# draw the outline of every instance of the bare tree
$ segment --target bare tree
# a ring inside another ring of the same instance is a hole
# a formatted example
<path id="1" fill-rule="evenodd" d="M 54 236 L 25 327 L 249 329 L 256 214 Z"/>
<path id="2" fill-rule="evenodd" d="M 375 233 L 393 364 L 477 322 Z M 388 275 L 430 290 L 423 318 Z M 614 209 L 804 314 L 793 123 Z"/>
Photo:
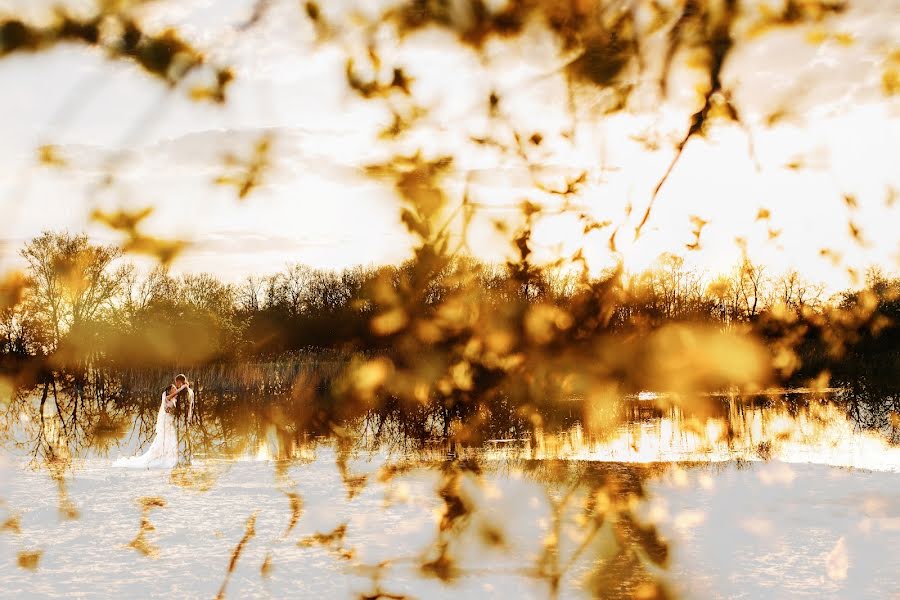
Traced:
<path id="1" fill-rule="evenodd" d="M 258 312 L 263 304 L 265 279 L 251 275 L 245 279 L 243 283 L 236 288 L 235 293 L 235 299 L 238 309 L 243 312 L 250 313 Z"/>
<path id="2" fill-rule="evenodd" d="M 114 264 L 121 255 L 121 250 L 115 247 L 90 244 L 86 235 L 74 235 L 67 233 L 45 232 L 26 244 L 21 254 L 28 264 L 28 272 L 33 293 L 32 299 L 36 317 L 46 323 L 50 332 L 50 347 L 55 348 L 66 333 L 79 326 L 98 319 L 103 308 L 110 308 L 129 280 L 133 267 L 127 264 L 114 269 Z"/>
<path id="3" fill-rule="evenodd" d="M 745 257 L 736 269 L 735 277 L 737 284 L 736 288 L 743 304 L 744 318 L 751 319 L 756 317 L 764 302 L 765 290 L 768 279 L 765 274 L 766 268 L 762 265 L 754 264 L 750 259 Z"/>
<path id="4" fill-rule="evenodd" d="M 773 303 L 779 304 L 785 308 L 797 312 L 809 308 L 815 310 L 821 307 L 824 290 L 824 285 L 812 283 L 803 278 L 801 274 L 795 269 L 790 269 L 777 278 L 773 283 Z"/>
<path id="5" fill-rule="evenodd" d="M 43 350 L 47 344 L 47 331 L 36 317 L 33 310 L 29 290 L 21 302 L 0 304 L 0 354 L 24 357 L 35 354 Z"/>
<path id="6" fill-rule="evenodd" d="M 235 306 L 235 296 L 233 287 L 220 281 L 209 273 L 185 274 L 173 282 L 172 299 L 178 304 L 182 304 L 203 311 L 219 314 L 223 316 L 230 314 Z"/>

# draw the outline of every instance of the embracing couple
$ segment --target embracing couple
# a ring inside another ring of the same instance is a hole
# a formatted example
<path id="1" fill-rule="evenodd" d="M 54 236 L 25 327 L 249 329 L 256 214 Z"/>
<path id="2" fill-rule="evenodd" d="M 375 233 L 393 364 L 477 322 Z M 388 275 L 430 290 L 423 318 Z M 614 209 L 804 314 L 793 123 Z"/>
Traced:
<path id="1" fill-rule="evenodd" d="M 160 406 L 156 421 L 155 436 L 148 450 L 143 455 L 117 459 L 113 466 L 133 468 L 171 468 L 178 464 L 190 464 L 190 440 L 187 429 L 192 417 L 194 404 L 194 392 L 185 374 L 178 374 L 162 393 Z"/>

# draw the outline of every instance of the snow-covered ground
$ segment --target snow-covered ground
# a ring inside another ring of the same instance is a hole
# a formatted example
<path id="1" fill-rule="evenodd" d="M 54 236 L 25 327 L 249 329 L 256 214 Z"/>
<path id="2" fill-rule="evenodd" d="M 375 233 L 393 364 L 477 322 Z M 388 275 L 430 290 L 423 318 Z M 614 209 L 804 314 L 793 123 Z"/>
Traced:
<path id="1" fill-rule="evenodd" d="M 108 460 L 87 459 L 67 482 L 68 495 L 81 515 L 73 521 L 60 517 L 57 485 L 45 471 L 32 471 L 19 459 L 0 459 L 0 522 L 18 515 L 20 532 L 0 532 L 0 597 L 215 597 L 223 581 L 232 551 L 244 534 L 248 517 L 256 513 L 255 534 L 245 545 L 227 589 L 228 598 L 285 597 L 351 598 L 373 590 L 369 573 L 359 565 L 394 559 L 381 581 L 383 591 L 421 598 L 547 598 L 546 586 L 516 569 L 534 559 L 547 526 L 547 498 L 534 479 L 501 468 L 484 476 L 492 513 L 510 532 L 511 552 L 473 549 L 461 562 L 478 570 L 450 585 L 418 575 L 413 561 L 436 536 L 436 471 L 419 470 L 384 485 L 373 479 L 351 501 L 334 465 L 334 454 L 325 448 L 308 464 L 292 466 L 280 479 L 269 461 L 253 460 L 209 463 L 216 480 L 207 491 L 172 484 L 167 472 L 113 470 Z M 684 596 L 696 598 L 900 598 L 900 474 L 813 464 L 737 461 L 669 469 L 649 483 L 650 498 L 639 510 L 644 519 L 656 522 L 672 543 L 671 582 Z M 345 521 L 348 525 L 344 548 L 355 548 L 352 560 L 337 558 L 335 548 L 297 546 L 300 539 L 316 532 L 327 533 Z M 128 546 L 139 531 L 141 497 L 162 497 L 166 506 L 150 509 L 147 544 L 160 550 L 156 559 Z M 295 528 L 286 534 L 292 513 L 286 491 L 296 492 L 303 498 L 303 514 Z M 42 551 L 36 571 L 17 566 L 17 556 L 24 551 Z M 563 597 L 583 597 L 578 571 L 564 581 Z M 355 472 L 372 471 L 375 466 L 360 458 L 351 465 Z M 271 568 L 265 576 L 260 570 L 268 556 Z"/>

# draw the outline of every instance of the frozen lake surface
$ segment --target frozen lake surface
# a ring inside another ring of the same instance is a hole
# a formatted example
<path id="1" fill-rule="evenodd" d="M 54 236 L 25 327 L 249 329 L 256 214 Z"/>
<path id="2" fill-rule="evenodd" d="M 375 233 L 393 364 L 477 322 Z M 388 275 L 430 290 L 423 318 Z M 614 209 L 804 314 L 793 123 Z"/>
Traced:
<path id="1" fill-rule="evenodd" d="M 631 598 L 658 579 L 683 598 L 900 598 L 900 449 L 894 415 L 878 397 L 858 412 L 822 399 L 715 399 L 703 415 L 639 400 L 623 403 L 617 420 L 592 430 L 575 404 L 559 407 L 555 428 L 517 426 L 514 415 L 493 414 L 482 432 L 464 442 L 420 430 L 421 423 L 401 414 L 362 414 L 322 433 L 287 418 L 295 404 L 264 397 L 254 400 L 207 397 L 203 418 L 184 431 L 196 457 L 191 468 L 136 470 L 111 468 L 116 456 L 139 454 L 150 445 L 158 412 L 153 402 L 93 404 L 55 395 L 52 401 L 21 398 L 0 443 L 0 597 L 351 598 L 584 598 L 601 589 L 603 598 Z"/>
<path id="2" fill-rule="evenodd" d="M 391 560 L 381 579 L 381 591 L 421 598 L 546 598 L 549 588 L 519 568 L 537 555 L 549 514 L 546 496 L 537 482 L 514 467 L 487 470 L 483 478 L 486 502 L 513 542 L 510 551 L 475 548 L 459 561 L 469 569 L 451 585 L 421 575 L 413 562 L 437 535 L 437 471 L 422 467 L 384 484 L 374 479 L 380 460 L 357 457 L 350 465 L 354 473 L 369 474 L 369 483 L 351 500 L 335 466 L 334 451 L 321 447 L 307 464 L 295 464 L 279 475 L 268 460 L 208 461 L 203 470 L 215 479 L 209 489 L 175 484 L 167 471 L 112 470 L 108 459 L 85 459 L 68 480 L 67 493 L 80 516 L 72 521 L 61 516 L 56 482 L 45 471 L 30 470 L 22 460 L 6 458 L 0 468 L 0 520 L 18 516 L 20 533 L 0 532 L 0 594 L 4 597 L 149 597 L 212 598 L 219 592 L 235 547 L 244 535 L 248 518 L 256 513 L 255 534 L 245 544 L 227 588 L 228 598 L 285 597 L 351 598 L 374 591 L 368 566 Z M 900 476 L 895 472 L 845 468 L 819 464 L 739 461 L 663 469 L 649 479 L 649 497 L 637 511 L 645 520 L 656 522 L 673 545 L 668 579 L 683 596 L 694 598 L 900 598 Z M 140 498 L 159 497 L 166 504 L 146 512 L 153 529 L 144 535 L 151 554 L 145 555 L 128 545 L 138 534 L 141 515 Z M 330 532 L 344 522 L 348 526 L 342 544 L 301 547 L 297 542 L 312 534 Z M 576 569 L 562 582 L 561 597 L 583 597 L 586 593 L 580 583 L 585 568 Z M 24 551 L 41 551 L 35 571 L 17 566 L 17 555 Z M 288 533 L 292 513 L 287 491 L 302 497 L 302 517 Z M 596 463 L 598 469 L 625 468 L 615 463 Z M 353 550 L 349 559 L 338 554 Z"/>

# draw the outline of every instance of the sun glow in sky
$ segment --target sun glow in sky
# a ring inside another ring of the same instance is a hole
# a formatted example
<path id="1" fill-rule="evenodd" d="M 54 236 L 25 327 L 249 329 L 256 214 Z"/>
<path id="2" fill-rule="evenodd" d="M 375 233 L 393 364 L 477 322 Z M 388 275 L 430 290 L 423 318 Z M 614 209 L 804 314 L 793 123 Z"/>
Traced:
<path id="1" fill-rule="evenodd" d="M 659 195 L 638 240 L 635 231 L 697 104 L 697 75 L 686 68 L 673 73 L 668 101 L 661 104 L 648 92 L 653 82 L 641 81 L 627 112 L 600 115 L 603 98 L 582 98 L 572 142 L 558 135 L 572 124 L 554 43 L 547 33 L 529 32 L 521 41 L 490 43 L 483 56 L 452 44 L 448 35 L 428 31 L 411 38 L 394 56 L 412 76 L 415 95 L 432 112 L 398 147 L 428 155 L 454 154 L 456 166 L 445 181 L 452 209 L 467 190 L 479 208 L 467 234 L 470 251 L 488 260 L 503 260 L 512 252 L 509 236 L 498 233 L 498 221 L 512 231 L 522 223 L 515 208 L 526 198 L 548 207 L 533 232 L 535 257 L 548 261 L 582 251 L 595 271 L 621 259 L 630 271 L 648 267 L 662 252 L 674 252 L 707 272 L 726 271 L 745 251 L 775 273 L 792 267 L 834 289 L 853 283 L 848 271 L 879 265 L 891 272 L 900 267 L 900 98 L 882 93 L 883 62 L 900 37 L 900 1 L 859 0 L 843 15 L 824 21 L 822 31 L 852 33 L 853 43 L 815 39 L 808 28 L 765 33 L 741 45 L 723 74 L 741 111 L 745 126 L 721 122 L 707 136 L 692 138 Z M 400 261 L 409 256 L 411 238 L 400 223 L 391 184 L 364 176 L 361 167 L 384 158 L 397 148 L 376 139 L 392 117 L 381 103 L 360 101 L 348 90 L 344 76 L 345 49 L 336 43 L 320 42 L 297 2 L 275 2 L 257 26 L 241 33 L 235 29 L 253 10 L 251 0 L 194 0 L 177 3 L 150 3 L 145 14 L 151 30 L 174 24 L 219 63 L 233 66 L 237 77 L 223 108 L 189 101 L 182 89 L 173 93 L 127 64 L 110 62 L 97 51 L 66 45 L 36 55 L 18 54 L 0 60 L 0 232 L 3 268 L 13 266 L 21 243 L 45 229 L 87 230 L 94 238 L 114 240 L 114 235 L 88 219 L 92 209 L 155 205 L 146 232 L 189 240 L 192 247 L 175 263 L 175 270 L 209 271 L 234 282 L 251 273 L 271 273 L 294 261 L 329 268 Z M 560 197 L 535 191 L 524 163 L 493 148 L 471 144 L 472 136 L 511 136 L 500 122 L 488 120 L 485 99 L 498 90 L 505 120 L 526 132 L 540 132 L 547 141 L 532 151 L 545 180 L 564 186 L 565 180 L 586 171 L 586 183 L 572 202 L 578 210 L 559 213 Z M 232 188 L 211 184 L 225 171 L 224 154 L 247 155 L 266 133 L 274 138 L 274 163 L 257 191 L 239 202 Z M 66 164 L 58 168 L 37 164 L 37 147 L 55 143 Z M 40 19 L 42 3 L 0 1 L 0 10 L 25 8 Z M 585 235 L 579 211 L 610 225 Z M 689 250 L 700 221 L 705 223 L 697 250 Z M 783 115 L 771 128 L 763 124 L 774 112 Z M 112 186 L 101 185 L 116 160 Z M 338 12 L 349 3 L 336 2 L 325 9 Z"/>

